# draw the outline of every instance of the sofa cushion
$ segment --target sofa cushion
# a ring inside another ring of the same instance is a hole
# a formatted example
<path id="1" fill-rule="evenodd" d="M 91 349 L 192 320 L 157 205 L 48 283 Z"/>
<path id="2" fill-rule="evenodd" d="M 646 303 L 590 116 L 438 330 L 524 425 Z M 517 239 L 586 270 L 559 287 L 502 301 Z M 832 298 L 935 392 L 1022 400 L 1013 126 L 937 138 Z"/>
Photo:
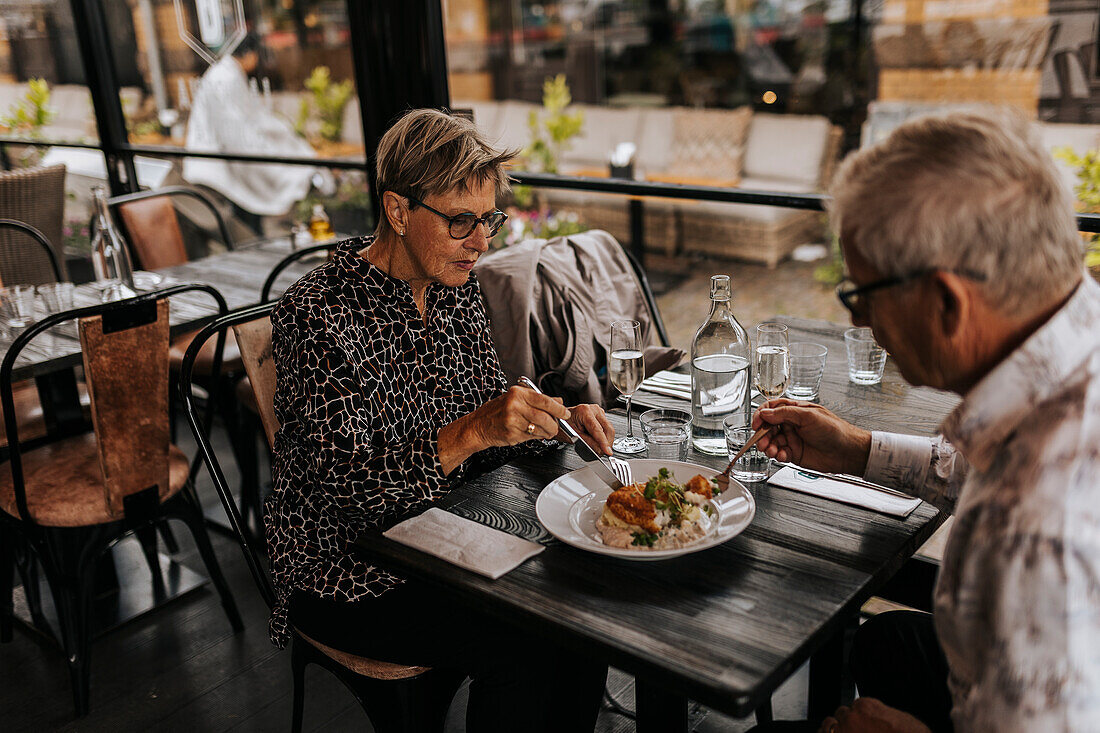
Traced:
<path id="1" fill-rule="evenodd" d="M 651 172 L 666 172 L 672 159 L 673 150 L 674 122 L 675 108 L 648 108 L 641 111 L 637 141 L 638 147 L 635 162 L 636 177 L 641 178 Z"/>
<path id="2" fill-rule="evenodd" d="M 820 180 L 824 155 L 827 147 L 830 125 L 826 118 L 818 116 L 784 115 L 760 113 L 754 115 L 749 129 L 744 158 L 743 178 L 760 178 L 790 181 L 816 187 Z"/>
<path id="3" fill-rule="evenodd" d="M 523 102 L 508 101 L 500 104 L 500 108 L 494 120 L 492 128 L 483 127 L 478 123 L 479 128 L 484 130 L 490 144 L 499 149 L 522 150 L 530 143 L 531 138 L 528 123 L 529 112 L 538 108 L 536 105 Z"/>
<path id="4" fill-rule="evenodd" d="M 568 110 L 569 114 L 581 111 L 584 115 L 582 130 L 576 137 L 572 138 L 562 156 L 563 169 L 582 167 L 607 169 L 611 153 L 620 142 L 637 142 L 641 111 L 637 108 L 612 108 L 603 106 L 575 105 Z"/>
<path id="5" fill-rule="evenodd" d="M 741 172 L 742 149 L 752 115 L 751 109 L 747 106 L 732 110 L 702 110 L 681 108 L 675 109 L 672 159 L 664 172 L 690 178 L 708 178 L 718 180 L 737 180 Z"/>

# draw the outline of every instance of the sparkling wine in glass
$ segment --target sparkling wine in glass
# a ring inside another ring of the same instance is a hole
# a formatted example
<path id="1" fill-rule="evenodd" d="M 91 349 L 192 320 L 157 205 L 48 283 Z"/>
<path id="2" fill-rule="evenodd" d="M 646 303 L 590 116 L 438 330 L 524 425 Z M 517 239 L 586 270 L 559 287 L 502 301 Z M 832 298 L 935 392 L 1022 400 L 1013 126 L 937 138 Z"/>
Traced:
<path id="1" fill-rule="evenodd" d="M 609 378 L 614 387 L 627 398 L 627 410 L 628 428 L 627 435 L 616 438 L 611 446 L 619 453 L 631 454 L 643 451 L 647 445 L 641 438 L 634 436 L 632 428 L 631 409 L 632 397 L 644 377 L 644 358 L 642 350 L 640 324 L 636 321 L 614 321 L 611 326 L 611 348 L 608 365 Z"/>
<path id="2" fill-rule="evenodd" d="M 757 337 L 754 353 L 754 382 L 757 389 L 766 400 L 783 396 L 788 385 L 790 374 L 790 365 L 787 326 L 777 323 L 764 323 L 757 326 Z"/>

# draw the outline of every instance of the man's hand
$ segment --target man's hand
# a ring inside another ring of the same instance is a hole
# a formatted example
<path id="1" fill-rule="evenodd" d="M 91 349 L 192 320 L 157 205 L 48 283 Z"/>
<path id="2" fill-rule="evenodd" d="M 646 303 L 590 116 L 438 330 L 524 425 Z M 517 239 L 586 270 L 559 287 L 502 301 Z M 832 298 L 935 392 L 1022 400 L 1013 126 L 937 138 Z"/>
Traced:
<path id="1" fill-rule="evenodd" d="M 568 422 L 587 444 L 598 453 L 613 455 L 612 445 L 615 435 L 615 430 L 607 418 L 602 408 L 593 404 L 580 404 L 571 408 Z M 568 442 L 569 438 L 565 435 L 564 431 L 559 431 L 556 437 L 563 442 Z"/>
<path id="2" fill-rule="evenodd" d="M 757 448 L 778 461 L 789 462 L 814 470 L 860 476 L 864 473 L 871 444 L 871 434 L 846 422 L 822 406 L 809 402 L 780 398 L 765 402 L 753 416 L 752 425 L 754 430 L 766 425 L 774 425 L 779 427 L 760 439 Z"/>
<path id="3" fill-rule="evenodd" d="M 895 708 L 890 707 L 875 698 L 858 698 L 850 708 L 843 706 L 839 707 L 833 716 L 825 718 L 820 727 L 818 733 L 931 733 L 930 729 L 919 720 L 911 715 Z"/>

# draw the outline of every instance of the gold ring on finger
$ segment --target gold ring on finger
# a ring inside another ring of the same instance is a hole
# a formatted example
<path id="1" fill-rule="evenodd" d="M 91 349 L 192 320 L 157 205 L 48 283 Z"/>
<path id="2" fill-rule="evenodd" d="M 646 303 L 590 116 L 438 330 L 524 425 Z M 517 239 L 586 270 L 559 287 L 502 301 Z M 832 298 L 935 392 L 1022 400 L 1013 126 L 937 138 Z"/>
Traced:
<path id="1" fill-rule="evenodd" d="M 526 433 L 529 435 L 535 435 L 536 425 L 533 423 L 529 423 L 526 428 Z"/>

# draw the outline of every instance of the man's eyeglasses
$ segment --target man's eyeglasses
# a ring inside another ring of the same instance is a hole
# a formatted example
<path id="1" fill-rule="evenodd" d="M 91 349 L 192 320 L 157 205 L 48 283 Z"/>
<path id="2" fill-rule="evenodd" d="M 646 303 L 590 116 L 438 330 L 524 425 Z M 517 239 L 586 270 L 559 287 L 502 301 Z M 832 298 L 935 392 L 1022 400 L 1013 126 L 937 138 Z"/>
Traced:
<path id="1" fill-rule="evenodd" d="M 843 278 L 836 288 L 836 295 L 845 307 L 854 315 L 861 313 L 867 305 L 867 296 L 875 291 L 907 283 L 938 271 L 950 272 L 980 282 L 987 279 L 984 274 L 968 270 L 944 270 L 940 268 L 929 268 L 916 271 L 907 275 L 882 279 L 862 286 L 857 286 L 848 278 Z"/>
<path id="2" fill-rule="evenodd" d="M 453 216 L 449 216 L 429 206 L 422 201 L 411 196 L 406 196 L 409 201 L 421 206 L 449 223 L 449 234 L 452 239 L 460 240 L 469 237 L 474 231 L 478 224 L 484 223 L 487 231 L 487 236 L 491 238 L 497 234 L 508 217 L 504 212 L 497 210 L 480 217 L 470 213 L 463 213 Z"/>

